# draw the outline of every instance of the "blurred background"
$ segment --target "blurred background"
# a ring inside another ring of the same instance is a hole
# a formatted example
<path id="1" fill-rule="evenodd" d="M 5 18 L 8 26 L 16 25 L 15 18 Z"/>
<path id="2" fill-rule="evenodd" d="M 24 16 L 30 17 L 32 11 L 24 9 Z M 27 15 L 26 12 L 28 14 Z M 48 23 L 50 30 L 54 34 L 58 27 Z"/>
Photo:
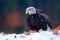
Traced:
<path id="1" fill-rule="evenodd" d="M 26 23 L 27 19 L 26 21 L 25 9 L 30 6 L 33 6 L 38 9 L 42 9 L 45 13 L 46 14 L 48 15 L 53 26 L 54 27 L 58 25 L 60 25 L 60 0 L 0 0 L 0 32 L 3 32 L 1 31 L 8 33 L 20 33 L 27 29 L 29 29 L 28 25 L 27 27 L 27 21 Z"/>

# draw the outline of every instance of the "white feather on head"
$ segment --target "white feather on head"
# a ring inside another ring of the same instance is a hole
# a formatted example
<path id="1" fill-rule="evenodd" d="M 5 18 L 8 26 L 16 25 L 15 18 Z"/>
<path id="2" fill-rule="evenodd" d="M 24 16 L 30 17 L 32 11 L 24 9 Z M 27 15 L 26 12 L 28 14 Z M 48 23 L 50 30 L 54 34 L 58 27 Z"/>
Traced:
<path id="1" fill-rule="evenodd" d="M 35 7 L 28 7 L 26 10 L 25 14 L 30 14 L 28 15 L 35 14 L 36 14 L 36 10 Z"/>

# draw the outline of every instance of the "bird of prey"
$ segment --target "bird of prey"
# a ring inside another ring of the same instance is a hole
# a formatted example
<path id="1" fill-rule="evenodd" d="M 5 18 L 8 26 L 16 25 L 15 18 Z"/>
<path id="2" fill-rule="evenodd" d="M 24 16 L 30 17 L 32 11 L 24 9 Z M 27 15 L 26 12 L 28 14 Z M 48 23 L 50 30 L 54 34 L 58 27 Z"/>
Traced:
<path id="1" fill-rule="evenodd" d="M 52 28 L 50 21 L 48 20 L 48 16 L 45 14 L 44 13 L 42 10 L 37 9 L 34 7 L 28 7 L 26 10 L 25 14 L 28 16 L 27 19 L 27 23 L 29 27 L 33 30 L 33 29 L 37 30 L 41 29 L 46 30 L 51 30 Z"/>

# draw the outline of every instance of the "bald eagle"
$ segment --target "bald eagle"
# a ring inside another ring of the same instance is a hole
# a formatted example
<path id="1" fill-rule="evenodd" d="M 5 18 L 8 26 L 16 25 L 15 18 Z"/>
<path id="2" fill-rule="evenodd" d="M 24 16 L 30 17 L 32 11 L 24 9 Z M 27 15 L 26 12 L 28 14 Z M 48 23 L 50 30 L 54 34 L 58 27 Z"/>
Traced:
<path id="1" fill-rule="evenodd" d="M 47 29 L 51 30 L 52 28 L 51 24 L 48 20 L 48 16 L 45 14 L 44 13 L 42 10 L 38 10 L 34 7 L 28 7 L 26 10 L 25 14 L 28 15 L 27 18 L 27 23 L 31 30 L 37 30 L 38 31 L 40 29 L 45 30 L 49 30 Z"/>

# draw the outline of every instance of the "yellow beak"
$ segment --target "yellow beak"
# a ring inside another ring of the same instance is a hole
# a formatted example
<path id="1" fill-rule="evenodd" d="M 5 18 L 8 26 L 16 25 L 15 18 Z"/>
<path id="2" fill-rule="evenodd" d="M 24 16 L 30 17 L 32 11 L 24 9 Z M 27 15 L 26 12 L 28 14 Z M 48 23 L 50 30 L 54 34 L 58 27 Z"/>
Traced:
<path id="1" fill-rule="evenodd" d="M 27 15 L 28 14 L 28 10 L 26 10 L 25 14 Z"/>

